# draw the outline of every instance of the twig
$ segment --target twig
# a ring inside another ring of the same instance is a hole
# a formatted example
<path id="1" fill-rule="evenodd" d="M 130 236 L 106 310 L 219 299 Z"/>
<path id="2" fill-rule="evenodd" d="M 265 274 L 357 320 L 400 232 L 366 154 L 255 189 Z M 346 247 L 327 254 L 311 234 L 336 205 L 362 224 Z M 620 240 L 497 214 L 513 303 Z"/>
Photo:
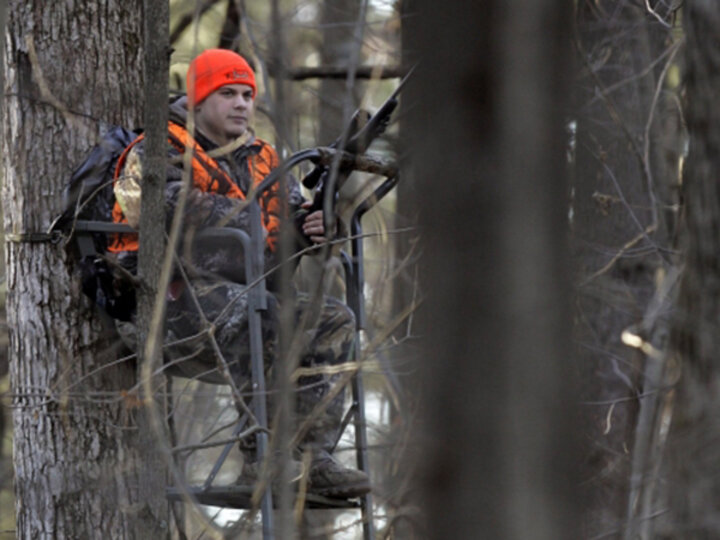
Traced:
<path id="1" fill-rule="evenodd" d="M 613 400 L 590 401 L 584 401 L 580 403 L 583 405 L 600 406 L 609 405 L 626 402 L 635 401 L 653 394 L 657 394 L 659 392 L 672 389 L 675 385 L 667 385 L 667 386 L 654 390 L 641 393 L 634 396 L 612 399 Z"/>
<path id="2" fill-rule="evenodd" d="M 200 449 L 211 448 L 228 444 L 240 441 L 260 431 L 267 431 L 266 429 L 262 428 L 258 425 L 249 428 L 240 433 L 236 436 L 222 440 L 179 446 L 172 449 L 172 453 L 176 454 L 179 453 L 189 452 Z"/>
<path id="3" fill-rule="evenodd" d="M 655 231 L 658 225 L 654 224 L 651 224 L 641 233 L 628 242 L 616 253 L 608 263 L 585 279 L 580 284 L 580 286 L 584 286 L 594 279 L 608 271 L 623 255 L 627 250 L 631 248 L 650 233 Z"/>
<path id="4" fill-rule="evenodd" d="M 608 95 L 612 93 L 616 90 L 629 83 L 642 78 L 652 72 L 655 66 L 663 60 L 667 55 L 672 53 L 675 49 L 675 45 L 667 48 L 656 58 L 649 63 L 647 65 L 644 69 L 622 80 L 605 87 L 605 94 Z M 584 108 L 595 103 L 596 101 L 602 99 L 598 96 L 595 96 L 583 105 Z"/>
<path id="5" fill-rule="evenodd" d="M 581 41 L 576 34 L 574 41 L 577 50 L 582 60 L 596 84 L 596 92 L 603 101 L 610 116 L 615 124 L 619 126 L 625 135 L 635 156 L 637 157 L 641 170 L 650 186 L 652 181 L 648 179 L 649 167 L 643 155 L 637 145 L 637 143 L 630 130 L 618 112 L 614 102 L 609 97 L 602 81 L 590 64 Z M 660 249 L 656 251 L 663 260 L 666 260 Z M 657 227 L 657 221 L 650 226 Z M 651 245 L 655 244 L 647 238 Z"/>
<path id="6" fill-rule="evenodd" d="M 649 0 L 645 0 L 645 5 L 648 12 L 652 15 L 664 26 L 668 28 L 672 28 L 672 25 L 664 20 L 650 5 Z"/>
<path id="7" fill-rule="evenodd" d="M 302 367 L 294 369 L 291 380 L 295 382 L 302 377 L 307 377 L 317 375 L 334 375 L 349 372 L 355 372 L 372 368 L 379 368 L 380 364 L 376 361 L 364 361 L 361 363 L 354 361 L 350 361 L 339 364 L 321 366 L 309 368 Z"/>

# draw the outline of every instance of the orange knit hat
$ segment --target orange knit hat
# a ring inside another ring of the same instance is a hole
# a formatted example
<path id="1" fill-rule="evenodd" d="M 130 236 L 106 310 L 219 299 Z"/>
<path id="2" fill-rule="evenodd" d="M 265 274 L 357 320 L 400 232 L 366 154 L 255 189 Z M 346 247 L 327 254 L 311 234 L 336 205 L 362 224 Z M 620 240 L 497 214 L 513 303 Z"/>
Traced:
<path id="1" fill-rule="evenodd" d="M 200 104 L 206 97 L 219 88 L 228 84 L 244 84 L 253 88 L 253 98 L 257 92 L 254 72 L 244 58 L 235 52 L 224 49 L 208 49 L 203 52 L 192 61 L 188 70 L 186 80 L 188 95 L 191 103 Z"/>

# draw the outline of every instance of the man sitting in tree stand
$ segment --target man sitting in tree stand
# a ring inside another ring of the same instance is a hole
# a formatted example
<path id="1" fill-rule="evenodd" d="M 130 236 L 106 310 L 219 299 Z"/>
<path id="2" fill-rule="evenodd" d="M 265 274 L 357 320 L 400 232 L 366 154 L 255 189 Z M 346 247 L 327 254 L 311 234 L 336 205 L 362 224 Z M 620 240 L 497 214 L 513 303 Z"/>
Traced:
<path id="1" fill-rule="evenodd" d="M 188 245 L 194 232 L 209 227 L 231 227 L 249 232 L 249 215 L 244 205 L 246 196 L 280 163 L 274 147 L 255 136 L 249 125 L 252 118 L 256 91 L 255 74 L 243 57 L 229 50 L 206 50 L 192 61 L 187 76 L 188 95 L 171 103 L 168 131 L 169 160 L 165 198 L 168 228 L 179 202 L 184 174 L 191 174 L 191 186 L 184 208 L 180 246 Z M 174 371 L 209 382 L 227 382 L 217 368 L 219 359 L 206 333 L 207 321 L 214 322 L 214 338 L 238 389 L 250 379 L 250 363 L 247 292 L 242 282 L 243 254 L 225 245 L 201 245 L 194 248 L 191 267 L 184 269 L 189 281 L 178 272 L 167 293 L 166 335 L 175 338 L 199 337 L 166 349 L 166 358 L 183 360 L 173 365 Z M 311 426 L 299 444 L 298 453 L 309 451 L 313 458 L 307 475 L 309 492 L 336 497 L 355 497 L 370 491 L 369 478 L 364 472 L 342 466 L 330 455 L 341 428 L 345 389 L 341 390 L 320 415 L 316 408 L 333 389 L 338 377 L 321 374 L 299 378 L 296 404 L 298 419 L 312 418 Z M 288 175 L 283 198 L 277 182 L 260 199 L 265 240 L 266 269 L 278 262 L 279 232 L 282 222 L 297 227 L 298 247 L 325 242 L 323 211 L 310 212 L 295 180 Z M 300 365 L 304 367 L 321 367 L 347 362 L 354 338 L 354 315 L 344 304 L 331 298 L 324 298 L 313 329 L 301 329 L 303 342 Z M 138 188 L 142 174 L 143 141 L 141 136 L 121 155 L 116 169 L 114 221 L 138 226 L 139 220 Z M 268 308 L 263 315 L 263 339 L 266 368 L 274 363 L 278 332 L 278 299 L 268 294 Z M 111 239 L 109 248 L 122 266 L 134 273 L 137 265 L 137 234 L 120 234 Z M 251 483 L 258 478 L 259 464 L 255 460 L 252 441 L 241 444 L 246 459 L 239 481 Z M 279 301 L 296 303 L 296 322 L 310 306 L 309 298 L 299 294 Z M 118 321 L 118 330 L 128 344 L 134 344 L 135 325 Z M 213 158 L 210 152 L 231 143 L 231 151 Z M 194 133 L 187 131 L 188 108 L 194 112 Z M 186 149 L 192 149 L 189 171 L 183 169 Z"/>

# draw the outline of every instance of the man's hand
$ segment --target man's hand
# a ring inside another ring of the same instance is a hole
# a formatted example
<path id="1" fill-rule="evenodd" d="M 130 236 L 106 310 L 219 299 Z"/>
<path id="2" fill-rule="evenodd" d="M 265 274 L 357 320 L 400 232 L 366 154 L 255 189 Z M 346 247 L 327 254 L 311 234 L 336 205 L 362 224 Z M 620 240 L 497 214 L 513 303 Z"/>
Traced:
<path id="1" fill-rule="evenodd" d="M 325 235 L 323 210 L 317 210 L 307 215 L 302 225 L 302 231 L 306 237 L 307 237 L 315 244 L 323 243 L 327 240 Z M 301 207 L 308 210 L 312 205 L 311 200 L 302 204 Z"/>

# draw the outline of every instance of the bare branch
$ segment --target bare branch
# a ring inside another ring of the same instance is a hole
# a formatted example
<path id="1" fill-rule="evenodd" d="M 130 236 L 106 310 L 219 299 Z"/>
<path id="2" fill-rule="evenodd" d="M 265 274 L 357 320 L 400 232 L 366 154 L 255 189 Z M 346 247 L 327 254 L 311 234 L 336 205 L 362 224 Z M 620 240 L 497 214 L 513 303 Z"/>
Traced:
<path id="1" fill-rule="evenodd" d="M 186 29 L 192 24 L 194 20 L 199 19 L 204 14 L 215 6 L 220 0 L 204 0 L 198 10 L 198 14 L 196 15 L 195 11 L 187 13 L 182 17 L 174 29 L 170 32 L 169 43 L 171 44 L 175 43 Z"/>
<path id="2" fill-rule="evenodd" d="M 672 25 L 671 24 L 664 20 L 664 18 L 657 13 L 650 5 L 650 4 L 649 0 L 645 0 L 645 2 L 646 10 L 652 15 L 664 26 L 671 29 Z"/>
<path id="3" fill-rule="evenodd" d="M 346 66 L 319 66 L 317 67 L 302 67 L 290 68 L 285 71 L 287 78 L 298 81 L 315 78 L 338 79 L 347 79 L 350 73 Z M 400 78 L 404 77 L 409 70 L 401 66 L 369 66 L 358 66 L 354 71 L 354 77 L 362 79 L 377 79 Z M 268 66 L 272 76 L 275 72 L 273 66 Z"/>

